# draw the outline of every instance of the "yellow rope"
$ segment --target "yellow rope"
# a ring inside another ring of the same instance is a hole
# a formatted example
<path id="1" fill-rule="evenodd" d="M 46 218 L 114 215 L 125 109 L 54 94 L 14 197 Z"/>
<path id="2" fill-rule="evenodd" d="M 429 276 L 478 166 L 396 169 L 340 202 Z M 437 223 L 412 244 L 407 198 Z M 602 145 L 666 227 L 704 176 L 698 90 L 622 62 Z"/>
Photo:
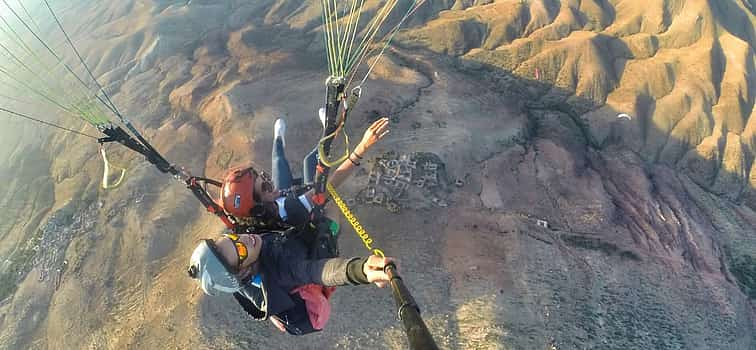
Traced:
<path id="1" fill-rule="evenodd" d="M 328 167 L 334 167 L 338 165 L 344 161 L 349 157 L 350 150 L 349 149 L 349 140 L 346 132 L 343 132 L 345 143 L 345 151 L 344 155 L 335 160 L 329 160 L 325 153 L 324 142 L 331 138 L 334 138 L 342 127 L 338 127 L 334 132 L 327 136 L 322 138 L 319 142 L 318 147 L 318 153 L 319 159 L 321 163 Z"/>
<path id="2" fill-rule="evenodd" d="M 373 240 L 362 226 L 354 215 L 330 183 L 327 183 L 327 189 L 332 198 L 344 216 L 354 229 L 356 233 L 360 238 L 367 249 L 373 254 L 378 256 L 385 257 L 384 252 L 380 249 L 372 246 Z"/>

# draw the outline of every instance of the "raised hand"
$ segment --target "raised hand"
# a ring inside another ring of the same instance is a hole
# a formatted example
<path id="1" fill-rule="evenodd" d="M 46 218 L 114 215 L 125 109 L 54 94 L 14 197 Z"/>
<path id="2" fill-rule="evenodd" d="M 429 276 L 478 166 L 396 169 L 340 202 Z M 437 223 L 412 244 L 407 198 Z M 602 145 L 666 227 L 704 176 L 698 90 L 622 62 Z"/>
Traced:
<path id="1" fill-rule="evenodd" d="M 389 127 L 389 117 L 382 117 L 371 124 L 369 128 L 365 132 L 361 141 L 359 145 L 355 148 L 355 152 L 357 156 L 362 157 L 367 150 L 384 137 L 390 132 Z"/>

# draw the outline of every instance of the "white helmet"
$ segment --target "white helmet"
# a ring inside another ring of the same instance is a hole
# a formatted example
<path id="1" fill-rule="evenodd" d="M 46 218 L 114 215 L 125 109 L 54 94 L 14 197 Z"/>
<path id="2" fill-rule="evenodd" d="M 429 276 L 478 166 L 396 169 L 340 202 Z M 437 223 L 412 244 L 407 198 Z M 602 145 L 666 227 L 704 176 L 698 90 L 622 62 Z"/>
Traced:
<path id="1" fill-rule="evenodd" d="M 233 272 L 219 256 L 215 248 L 215 243 L 211 240 L 203 240 L 195 249 L 191 257 L 188 272 L 189 276 L 200 281 L 200 285 L 204 293 L 208 295 L 216 295 L 219 293 L 233 293 L 241 290 L 241 283 Z"/>

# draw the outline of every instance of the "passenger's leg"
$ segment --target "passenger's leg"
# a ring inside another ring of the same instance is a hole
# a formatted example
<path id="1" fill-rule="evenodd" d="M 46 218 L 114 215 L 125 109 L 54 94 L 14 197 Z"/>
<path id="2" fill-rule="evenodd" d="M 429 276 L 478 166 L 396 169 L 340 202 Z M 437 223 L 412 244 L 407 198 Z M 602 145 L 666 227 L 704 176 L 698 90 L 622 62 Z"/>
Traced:
<path id="1" fill-rule="evenodd" d="M 303 176 L 305 185 L 313 184 L 315 177 L 315 172 L 317 167 L 318 161 L 318 148 L 317 146 L 303 159 Z"/>
<path id="2" fill-rule="evenodd" d="M 285 156 L 283 137 L 283 130 L 285 130 L 285 124 L 281 118 L 276 121 L 276 132 L 274 138 L 274 144 L 272 152 L 272 179 L 275 188 L 281 190 L 289 189 L 292 185 L 292 176 L 289 164 Z"/>

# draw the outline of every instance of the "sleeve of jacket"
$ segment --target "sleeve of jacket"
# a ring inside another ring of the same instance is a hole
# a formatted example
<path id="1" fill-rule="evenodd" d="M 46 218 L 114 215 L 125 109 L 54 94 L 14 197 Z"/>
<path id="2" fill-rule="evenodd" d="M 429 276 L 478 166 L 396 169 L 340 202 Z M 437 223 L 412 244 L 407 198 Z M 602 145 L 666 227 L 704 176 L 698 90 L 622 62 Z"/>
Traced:
<path id="1" fill-rule="evenodd" d="M 282 285 L 293 287 L 300 286 L 304 284 L 313 283 L 328 286 L 338 286 L 350 284 L 355 285 L 368 283 L 367 278 L 361 270 L 366 258 L 355 257 L 350 259 L 336 258 L 316 260 L 303 260 L 288 264 L 287 269 L 282 269 L 279 281 Z"/>
<path id="2" fill-rule="evenodd" d="M 257 320 L 261 320 L 266 317 L 266 313 L 257 308 L 252 301 L 251 301 L 238 292 L 232 294 L 237 301 L 247 313 Z"/>

